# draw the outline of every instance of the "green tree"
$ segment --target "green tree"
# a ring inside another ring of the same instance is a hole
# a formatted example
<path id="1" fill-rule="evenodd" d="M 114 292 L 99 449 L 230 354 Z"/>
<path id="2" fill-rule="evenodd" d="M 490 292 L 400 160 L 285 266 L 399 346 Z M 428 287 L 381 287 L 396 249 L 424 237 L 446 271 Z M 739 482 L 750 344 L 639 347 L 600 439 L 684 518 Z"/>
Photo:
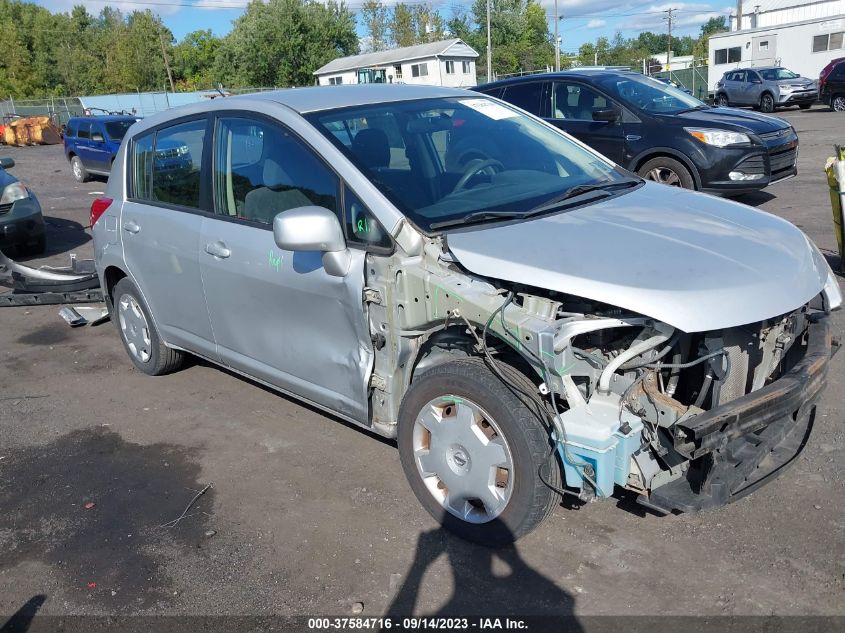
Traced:
<path id="1" fill-rule="evenodd" d="M 362 20 L 366 36 L 369 40 L 369 48 L 373 51 L 380 51 L 389 47 L 389 32 L 390 12 L 380 0 L 366 0 L 360 10 Z"/>
<path id="2" fill-rule="evenodd" d="M 193 90 L 212 87 L 214 83 L 213 68 L 217 52 L 220 46 L 221 40 L 213 35 L 210 29 L 189 32 L 173 49 L 173 61 L 175 79 L 179 88 Z"/>
<path id="3" fill-rule="evenodd" d="M 227 86 L 280 86 L 309 85 L 314 83 L 313 71 L 334 58 L 357 53 L 359 48 L 354 15 L 346 6 L 330 0 L 325 4 L 312 0 L 253 0 L 247 7 L 244 14 L 235 21 L 233 30 L 222 42 L 216 56 L 214 69 L 215 77 Z"/>

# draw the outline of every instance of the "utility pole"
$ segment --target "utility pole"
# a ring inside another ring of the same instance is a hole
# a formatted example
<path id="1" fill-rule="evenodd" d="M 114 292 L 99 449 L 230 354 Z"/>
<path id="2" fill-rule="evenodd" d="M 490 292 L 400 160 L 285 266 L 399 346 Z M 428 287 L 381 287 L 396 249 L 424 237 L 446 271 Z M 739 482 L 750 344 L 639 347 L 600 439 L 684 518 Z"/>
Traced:
<path id="1" fill-rule="evenodd" d="M 675 8 L 670 8 L 664 11 L 668 14 L 666 18 L 668 25 L 667 57 L 666 65 L 668 69 L 670 82 L 671 80 L 671 64 L 672 34 L 673 12 L 678 10 Z"/>
<path id="2" fill-rule="evenodd" d="M 164 42 L 163 33 L 161 30 L 159 33 L 159 37 L 161 48 L 163 58 L 170 86 L 171 92 L 175 92 L 175 89 L 171 71 L 168 58 L 166 52 Z"/>
<path id="3" fill-rule="evenodd" d="M 492 72 L 492 49 L 491 26 L 491 0 L 487 0 L 486 6 L 487 10 L 486 19 L 487 17 L 487 82 L 493 81 Z"/>
<path id="4" fill-rule="evenodd" d="M 736 21 L 737 19 L 736 26 L 736 30 L 738 31 L 742 30 L 742 0 L 737 0 L 736 5 L 736 15 L 737 13 Z"/>
<path id="5" fill-rule="evenodd" d="M 555 70 L 560 72 L 560 48 L 559 25 L 558 4 L 558 0 L 555 0 L 554 7 L 554 22 L 555 26 L 554 30 L 555 50 Z"/>

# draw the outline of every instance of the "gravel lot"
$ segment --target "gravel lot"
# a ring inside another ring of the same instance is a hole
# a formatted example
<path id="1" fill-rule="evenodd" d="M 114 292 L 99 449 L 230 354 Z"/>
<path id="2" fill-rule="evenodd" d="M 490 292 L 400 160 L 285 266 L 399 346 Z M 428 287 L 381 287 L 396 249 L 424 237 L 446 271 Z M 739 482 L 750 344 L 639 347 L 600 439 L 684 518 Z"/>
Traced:
<path id="1" fill-rule="evenodd" d="M 45 595 L 42 614 L 209 614 L 292 615 L 351 614 L 353 603 L 363 603 L 363 614 L 560 614 L 845 615 L 845 435 L 843 431 L 845 354 L 835 356 L 810 445 L 787 476 L 739 502 L 713 513 L 664 517 L 644 515 L 626 500 L 560 507 L 549 521 L 509 550 L 489 551 L 445 535 L 418 505 L 405 481 L 394 445 L 201 361 L 172 376 L 151 379 L 132 368 L 112 325 L 71 329 L 58 316 L 56 307 L 0 309 L 0 614 L 11 614 L 36 595 Z M 841 133 L 843 118 L 818 106 L 810 111 L 780 113 L 794 124 L 800 135 L 800 176 L 742 200 L 798 224 L 838 266 L 823 164 Z M 18 162 L 13 172 L 37 193 L 49 223 L 47 262 L 64 264 L 68 251 L 91 257 L 87 209 L 105 182 L 74 183 L 60 146 L 0 149 Z M 176 527 L 160 527 L 180 514 L 195 493 L 214 483 Z M 835 334 L 842 335 L 845 312 L 833 316 Z"/>

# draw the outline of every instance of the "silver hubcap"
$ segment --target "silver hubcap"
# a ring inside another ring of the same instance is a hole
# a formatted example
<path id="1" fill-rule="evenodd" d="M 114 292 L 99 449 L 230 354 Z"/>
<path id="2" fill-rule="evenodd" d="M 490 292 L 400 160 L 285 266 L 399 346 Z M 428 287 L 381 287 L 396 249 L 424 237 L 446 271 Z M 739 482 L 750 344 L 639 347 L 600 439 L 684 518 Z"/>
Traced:
<path id="1" fill-rule="evenodd" d="M 650 170 L 646 175 L 647 180 L 648 179 L 662 184 L 681 187 L 681 180 L 677 173 L 670 169 L 665 167 L 658 167 Z"/>
<path id="2" fill-rule="evenodd" d="M 498 426 L 482 408 L 467 399 L 448 395 L 433 399 L 424 406 L 416 419 L 413 432 L 413 448 L 418 471 L 428 490 L 441 506 L 451 514 L 465 521 L 478 524 L 488 522 L 499 516 L 506 507 L 513 491 L 514 479 L 511 451 Z"/>
<path id="3" fill-rule="evenodd" d="M 762 101 L 763 107 L 766 110 L 770 110 L 772 107 L 773 103 L 772 98 L 768 96 L 764 96 Z"/>
<path id="4" fill-rule="evenodd" d="M 78 178 L 81 177 L 81 170 L 80 165 L 78 159 L 75 159 L 73 162 L 72 167 L 74 175 Z"/>
<path id="5" fill-rule="evenodd" d="M 834 110 L 839 111 L 845 111 L 845 97 L 836 97 L 833 102 L 833 106 Z"/>
<path id="6" fill-rule="evenodd" d="M 151 349 L 149 328 L 146 318 L 137 301 L 133 296 L 124 293 L 118 301 L 118 314 L 120 328 L 124 339 L 131 354 L 139 361 L 144 363 L 148 362 L 151 356 Z"/>

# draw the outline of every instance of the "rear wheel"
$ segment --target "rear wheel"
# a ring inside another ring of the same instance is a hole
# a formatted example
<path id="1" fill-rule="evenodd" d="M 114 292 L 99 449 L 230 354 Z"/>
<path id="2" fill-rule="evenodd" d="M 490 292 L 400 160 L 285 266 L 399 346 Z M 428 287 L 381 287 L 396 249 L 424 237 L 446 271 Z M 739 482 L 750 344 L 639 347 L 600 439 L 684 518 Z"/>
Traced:
<path id="1" fill-rule="evenodd" d="M 760 105 L 760 111 L 766 113 L 772 113 L 775 108 L 775 103 L 772 95 L 768 93 L 764 93 L 761 97 L 759 107 Z"/>
<path id="2" fill-rule="evenodd" d="M 540 467 L 554 486 L 560 485 L 560 468 L 547 463 L 550 447 L 549 433 L 544 427 L 539 401 L 518 396 L 479 359 L 467 359 L 436 366 L 415 380 L 404 397 L 399 416 L 398 446 L 403 469 L 414 493 L 425 509 L 446 528 L 466 539 L 489 546 L 510 543 L 537 527 L 555 507 L 558 496 L 537 477 Z M 536 393 L 536 387 L 512 368 L 502 365 L 511 383 L 530 394 Z"/>
<path id="3" fill-rule="evenodd" d="M 845 112 L 845 95 L 835 95 L 831 100 L 831 110 L 838 112 Z"/>
<path id="4" fill-rule="evenodd" d="M 723 93 L 721 93 L 716 96 L 715 101 L 715 105 L 719 107 L 729 107 L 729 102 L 727 96 Z"/>
<path id="5" fill-rule="evenodd" d="M 89 179 L 89 175 L 83 164 L 81 160 L 78 156 L 73 156 L 71 159 L 71 166 L 72 172 L 74 177 L 77 182 L 84 183 Z"/>
<path id="6" fill-rule="evenodd" d="M 113 305 L 112 316 L 127 352 L 135 366 L 146 374 L 154 376 L 166 374 L 178 369 L 184 361 L 184 353 L 166 346 L 157 332 L 149 311 L 135 285 L 127 278 L 122 278 L 113 289 Z"/>
<path id="7" fill-rule="evenodd" d="M 688 189 L 695 189 L 695 182 L 689 170 L 679 161 L 675 159 L 667 157 L 658 157 L 649 160 L 640 167 L 637 172 L 643 178 L 666 185 L 680 187 Z"/>

